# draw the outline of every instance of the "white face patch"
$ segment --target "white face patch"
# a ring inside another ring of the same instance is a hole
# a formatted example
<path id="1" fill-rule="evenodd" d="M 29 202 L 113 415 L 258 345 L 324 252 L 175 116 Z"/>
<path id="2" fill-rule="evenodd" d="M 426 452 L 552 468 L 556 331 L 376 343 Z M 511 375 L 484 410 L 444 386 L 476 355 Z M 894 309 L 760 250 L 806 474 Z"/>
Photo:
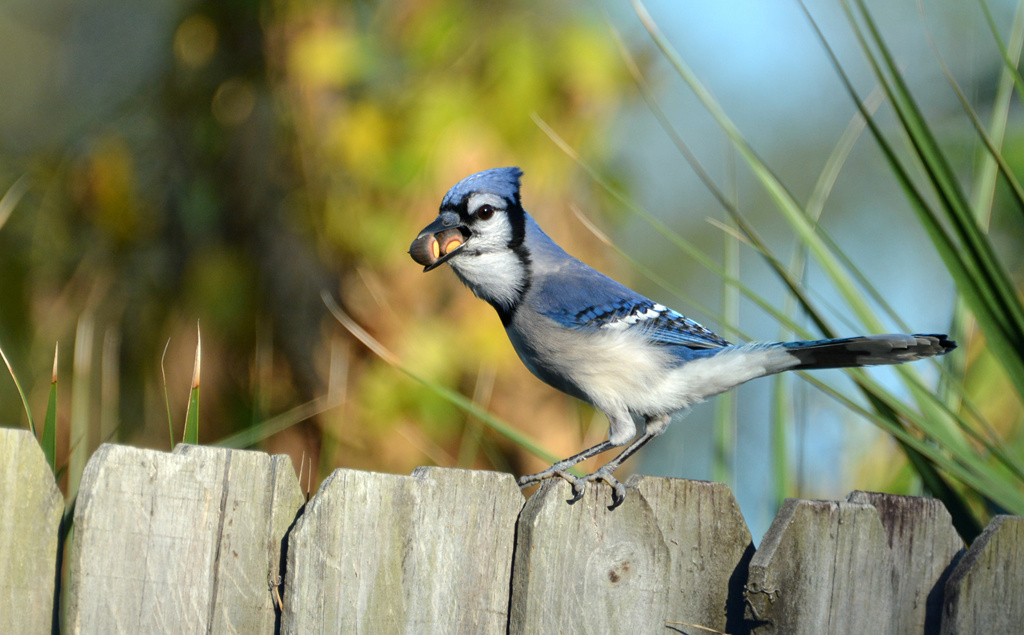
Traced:
<path id="1" fill-rule="evenodd" d="M 489 220 L 477 219 L 470 222 L 471 237 L 465 243 L 460 254 L 448 261 L 462 282 L 480 298 L 509 308 L 517 301 L 526 284 L 527 273 L 521 260 L 508 246 L 513 234 L 513 229 L 508 216 L 505 212 L 505 200 L 491 193 L 474 193 L 469 200 L 466 208 L 474 214 L 485 204 L 491 205 L 497 211 Z"/>
<path id="2" fill-rule="evenodd" d="M 509 251 L 508 244 L 512 240 L 513 229 L 508 216 L 504 211 L 496 212 L 489 220 L 478 219 L 470 221 L 469 226 L 471 236 L 467 241 L 465 246 L 467 254 L 483 254 Z M 486 203 L 481 201 L 480 206 Z"/>

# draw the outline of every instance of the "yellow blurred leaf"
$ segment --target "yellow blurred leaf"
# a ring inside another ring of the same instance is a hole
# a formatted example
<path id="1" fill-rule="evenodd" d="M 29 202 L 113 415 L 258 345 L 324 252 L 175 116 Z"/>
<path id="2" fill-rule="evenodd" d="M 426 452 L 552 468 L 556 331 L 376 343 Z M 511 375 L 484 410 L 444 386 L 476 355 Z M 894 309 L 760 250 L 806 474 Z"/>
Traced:
<path id="1" fill-rule="evenodd" d="M 343 111 L 334 118 L 326 140 L 330 154 L 346 168 L 365 178 L 372 178 L 375 172 L 384 166 L 390 147 L 388 136 L 389 124 L 385 115 L 377 104 L 366 102 L 356 103 L 348 112 Z"/>
<path id="2" fill-rule="evenodd" d="M 304 33 L 297 37 L 292 46 L 289 59 L 289 69 L 293 79 L 302 84 L 314 87 L 332 86 L 339 87 L 359 78 L 364 70 L 364 61 L 357 39 L 351 34 L 338 27 L 319 27 Z"/>

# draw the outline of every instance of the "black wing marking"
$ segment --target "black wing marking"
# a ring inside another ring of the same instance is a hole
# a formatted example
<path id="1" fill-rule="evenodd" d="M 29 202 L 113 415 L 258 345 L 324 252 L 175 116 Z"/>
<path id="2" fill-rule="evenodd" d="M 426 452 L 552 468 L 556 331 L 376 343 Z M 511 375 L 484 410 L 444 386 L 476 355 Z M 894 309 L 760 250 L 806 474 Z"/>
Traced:
<path id="1" fill-rule="evenodd" d="M 567 328 L 619 330 L 640 332 L 653 342 L 672 345 L 680 345 L 692 348 L 716 348 L 728 346 L 729 342 L 696 322 L 662 305 L 649 300 L 622 299 L 618 301 L 592 306 L 576 313 L 562 311 L 545 314 Z"/>

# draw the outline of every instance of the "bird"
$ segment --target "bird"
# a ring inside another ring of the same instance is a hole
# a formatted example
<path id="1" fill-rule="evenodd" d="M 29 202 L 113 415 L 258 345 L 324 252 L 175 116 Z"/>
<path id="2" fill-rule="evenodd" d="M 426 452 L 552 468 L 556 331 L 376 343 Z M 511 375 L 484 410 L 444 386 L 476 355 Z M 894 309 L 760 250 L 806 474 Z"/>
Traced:
<path id="1" fill-rule="evenodd" d="M 459 181 L 444 195 L 437 218 L 418 233 L 408 253 L 427 273 L 446 263 L 465 286 L 495 310 L 519 359 L 540 380 L 601 410 L 609 420 L 608 438 L 533 475 L 522 476 L 517 482 L 522 489 L 556 477 L 571 483 L 573 504 L 585 495 L 588 483 L 603 482 L 612 489 L 612 510 L 625 500 L 626 489 L 613 475 L 623 462 L 667 428 L 674 414 L 755 378 L 786 371 L 898 364 L 943 355 L 957 347 L 945 334 L 886 334 L 806 341 L 733 344 L 689 318 L 630 289 L 571 256 L 553 241 L 524 209 L 521 199 L 521 170 L 515 166 L 480 171 Z M 614 448 L 623 448 L 618 455 L 585 477 L 568 472 L 578 463 Z M 644 423 L 643 433 L 637 434 L 638 423 Z"/>

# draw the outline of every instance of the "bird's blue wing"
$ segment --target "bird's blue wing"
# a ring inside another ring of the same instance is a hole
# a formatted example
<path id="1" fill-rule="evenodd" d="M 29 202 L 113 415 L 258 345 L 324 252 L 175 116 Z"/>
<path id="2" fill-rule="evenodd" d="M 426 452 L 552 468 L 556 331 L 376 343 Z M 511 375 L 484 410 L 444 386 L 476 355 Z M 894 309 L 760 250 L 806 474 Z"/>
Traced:
<path id="1" fill-rule="evenodd" d="M 717 348 L 730 345 L 727 341 L 708 329 L 673 310 L 643 297 L 630 297 L 592 305 L 575 311 L 564 306 L 541 312 L 566 328 L 637 332 L 654 343 L 684 346 L 690 348 Z"/>
<path id="2" fill-rule="evenodd" d="M 590 330 L 625 331 L 638 334 L 655 344 L 686 347 L 692 349 L 711 349 L 729 346 L 729 342 L 685 316 L 645 297 L 566 254 L 551 242 L 552 249 L 557 249 L 557 257 L 544 259 L 558 264 L 553 267 L 535 265 L 534 284 L 529 302 L 532 309 L 570 329 Z M 535 255 L 543 257 L 542 244 Z"/>

